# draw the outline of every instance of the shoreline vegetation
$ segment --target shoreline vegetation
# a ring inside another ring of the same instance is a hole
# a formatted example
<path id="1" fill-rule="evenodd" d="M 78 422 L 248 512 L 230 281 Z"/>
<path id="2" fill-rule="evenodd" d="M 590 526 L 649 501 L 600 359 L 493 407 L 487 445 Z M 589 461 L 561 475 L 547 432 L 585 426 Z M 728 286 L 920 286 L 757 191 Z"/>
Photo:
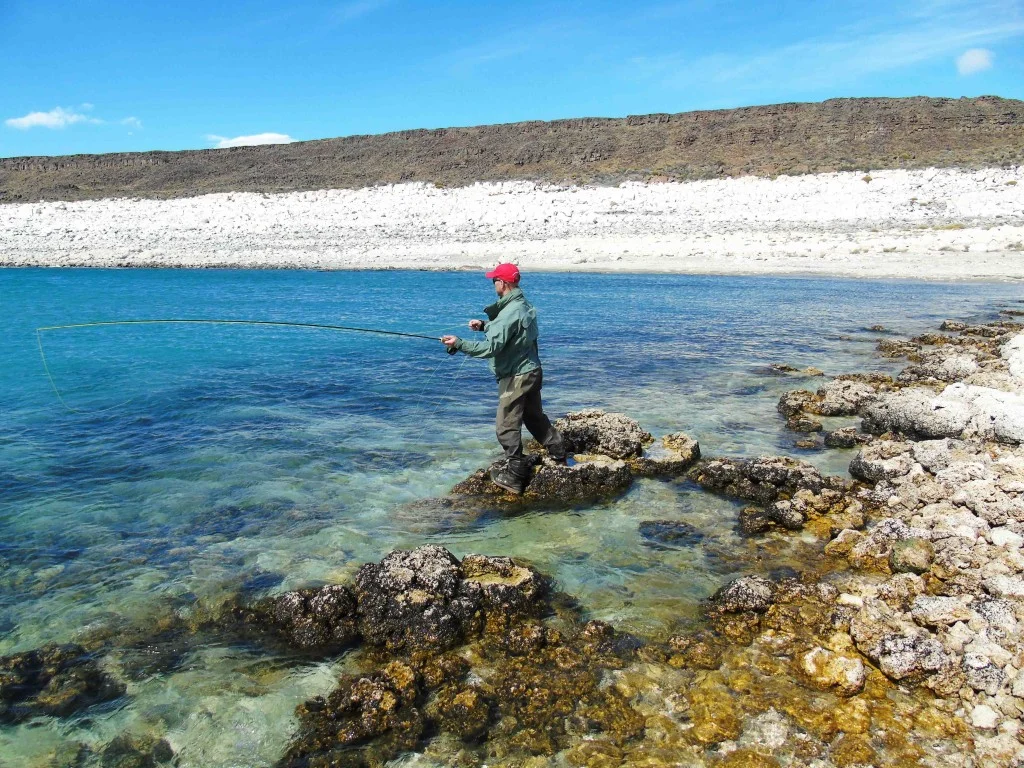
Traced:
<path id="1" fill-rule="evenodd" d="M 483 469 L 456 485 L 448 496 L 416 503 L 451 516 L 566 505 L 600 515 L 593 501 L 618 497 L 639 477 L 694 483 L 702 491 L 745 502 L 735 524 L 765 561 L 781 542 L 799 541 L 807 555 L 801 571 L 739 577 L 706 599 L 703 618 L 666 637 L 637 637 L 596 620 L 531 564 L 493 555 L 457 558 L 440 545 L 420 546 L 363 566 L 352 581 L 252 599 L 228 596 L 216 605 L 178 606 L 147 627 L 91 627 L 77 634 L 75 646 L 48 647 L 0 659 L 0 718 L 59 717 L 130 693 L 132 676 L 172 673 L 182 657 L 160 649 L 204 642 L 243 643 L 304 662 L 351 656 L 333 691 L 303 703 L 277 766 L 376 766 L 410 752 L 422 752 L 431 764 L 541 766 L 558 754 L 571 766 L 649 765 L 770 766 L 1019 766 L 1024 759 L 1024 312 L 1022 300 L 978 324 L 946 320 L 939 329 L 907 340 L 879 331 L 878 357 L 907 363 L 897 375 L 868 371 L 829 376 L 780 364 L 766 374 L 822 383 L 816 390 L 790 389 L 779 399 L 778 410 L 802 450 L 849 450 L 851 477 L 823 476 L 810 462 L 783 456 L 740 458 L 702 455 L 697 440 L 680 431 L 657 439 L 627 415 L 590 410 L 567 414 L 558 424 L 578 462 L 569 468 L 546 461 L 538 448 L 527 493 L 513 498 L 490 484 Z M 176 745 L 151 723 L 103 745 L 73 745 L 76 758 L 160 765 L 173 760 Z M 677 520 L 640 521 L 637 534 L 666 547 L 693 545 L 702 532 Z"/>
<path id="2" fill-rule="evenodd" d="M 0 205 L 0 266 L 219 268 L 481 270 L 501 261 L 516 261 L 524 271 L 555 271 L 818 276 L 944 280 L 1024 280 L 1024 167 L 1013 168 L 885 170 L 865 174 L 845 172 L 774 178 L 747 177 L 685 182 L 629 182 L 616 186 L 564 186 L 525 181 L 482 183 L 450 189 L 419 182 L 351 190 L 339 189 L 274 194 L 230 193 L 167 200 L 127 199 Z"/>

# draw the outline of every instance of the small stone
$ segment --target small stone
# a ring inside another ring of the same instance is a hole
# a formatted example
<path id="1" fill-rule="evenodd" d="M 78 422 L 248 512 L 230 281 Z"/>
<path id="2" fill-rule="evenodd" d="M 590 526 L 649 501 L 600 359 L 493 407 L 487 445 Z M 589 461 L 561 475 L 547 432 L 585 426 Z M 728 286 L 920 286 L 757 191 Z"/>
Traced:
<path id="1" fill-rule="evenodd" d="M 962 663 L 962 669 L 968 683 L 974 690 L 983 692 L 991 696 L 995 696 L 1005 679 L 1005 674 L 986 657 L 982 655 L 973 653 L 966 653 Z"/>
<path id="2" fill-rule="evenodd" d="M 817 688 L 832 689 L 845 696 L 855 695 L 863 689 L 867 677 L 863 663 L 859 657 L 846 656 L 818 647 L 800 656 L 799 669 L 805 679 Z"/>
<path id="3" fill-rule="evenodd" d="M 940 597 L 922 596 L 915 599 L 911 607 L 911 613 L 915 622 L 927 626 L 939 626 L 950 625 L 963 621 L 969 621 L 974 614 L 969 605 L 971 599 L 963 597 Z"/>
<path id="4" fill-rule="evenodd" d="M 925 573 L 929 568 L 934 558 L 934 546 L 928 541 L 916 537 L 897 541 L 893 544 L 889 560 L 890 567 L 895 573 L 908 572 L 919 574 Z"/>
<path id="5" fill-rule="evenodd" d="M 997 527 L 990 530 L 989 535 L 989 539 L 993 545 L 1003 547 L 1014 549 L 1019 549 L 1024 543 L 1024 537 L 1016 533 L 1005 527 Z"/>
<path id="6" fill-rule="evenodd" d="M 980 704 L 975 706 L 971 713 L 971 722 L 974 727 L 983 730 L 994 730 L 998 727 L 999 718 L 998 714 L 990 707 L 984 704 Z"/>

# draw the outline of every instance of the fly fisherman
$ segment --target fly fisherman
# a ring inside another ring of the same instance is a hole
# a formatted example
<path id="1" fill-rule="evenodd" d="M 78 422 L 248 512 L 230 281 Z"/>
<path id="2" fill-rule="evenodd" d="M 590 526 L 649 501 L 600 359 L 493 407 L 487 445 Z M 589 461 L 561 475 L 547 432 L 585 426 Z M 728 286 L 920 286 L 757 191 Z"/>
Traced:
<path id="1" fill-rule="evenodd" d="M 453 335 L 444 336 L 441 340 L 451 352 L 460 351 L 472 357 L 487 358 L 491 369 L 497 378 L 499 397 L 496 419 L 497 438 L 506 456 L 505 468 L 492 468 L 490 475 L 495 484 L 516 494 L 522 493 L 528 480 L 528 472 L 523 453 L 521 430 L 524 423 L 530 432 L 547 450 L 552 459 L 560 463 L 566 462 L 566 450 L 561 436 L 544 413 L 541 402 L 542 372 L 538 349 L 538 330 L 536 312 L 519 287 L 520 273 L 516 265 L 505 263 L 499 265 L 485 276 L 493 281 L 498 301 L 484 309 L 489 320 L 472 319 L 468 325 L 471 330 L 485 332 L 485 339 L 481 341 L 465 340 Z"/>

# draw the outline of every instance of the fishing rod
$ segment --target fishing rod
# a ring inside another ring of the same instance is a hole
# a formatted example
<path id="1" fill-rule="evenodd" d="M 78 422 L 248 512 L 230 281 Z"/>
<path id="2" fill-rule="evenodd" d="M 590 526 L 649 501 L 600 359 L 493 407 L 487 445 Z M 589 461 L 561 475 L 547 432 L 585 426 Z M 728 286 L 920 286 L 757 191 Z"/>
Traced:
<path id="1" fill-rule="evenodd" d="M 250 325 L 261 326 L 309 328 L 323 330 L 354 332 L 439 341 L 440 337 L 411 333 L 351 326 L 299 322 L 217 319 L 202 318 L 198 319 L 145 319 L 110 321 L 100 321 L 40 327 L 36 328 L 36 335 L 42 363 L 54 393 L 68 411 L 78 412 L 66 403 L 60 393 L 49 370 L 42 343 L 42 332 L 72 329 L 131 325 L 176 324 Z M 447 353 L 454 354 L 456 350 L 449 348 Z"/>

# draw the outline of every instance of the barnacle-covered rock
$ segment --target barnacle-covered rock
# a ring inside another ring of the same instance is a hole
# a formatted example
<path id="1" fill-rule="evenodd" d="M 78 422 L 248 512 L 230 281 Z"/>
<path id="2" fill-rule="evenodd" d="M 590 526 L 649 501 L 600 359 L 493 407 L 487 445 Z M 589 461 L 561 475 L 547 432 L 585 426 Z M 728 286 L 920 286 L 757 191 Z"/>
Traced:
<path id="1" fill-rule="evenodd" d="M 619 413 L 607 413 L 599 409 L 587 409 L 570 413 L 554 422 L 554 426 L 561 434 L 569 453 L 597 454 L 619 459 L 623 459 L 641 456 L 646 445 L 653 441 L 651 434 L 645 431 L 636 420 Z"/>

